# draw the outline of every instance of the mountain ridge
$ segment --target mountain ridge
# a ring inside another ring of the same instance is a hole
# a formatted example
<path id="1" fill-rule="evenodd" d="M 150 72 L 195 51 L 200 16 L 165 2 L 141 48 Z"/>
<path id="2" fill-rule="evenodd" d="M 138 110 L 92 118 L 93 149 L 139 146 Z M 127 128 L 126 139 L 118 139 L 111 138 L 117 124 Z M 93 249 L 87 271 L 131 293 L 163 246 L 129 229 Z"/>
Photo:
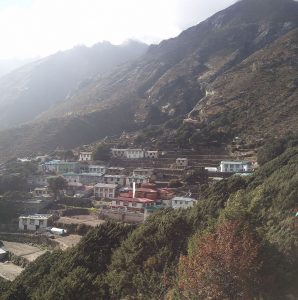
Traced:
<path id="1" fill-rule="evenodd" d="M 64 100 L 79 84 L 83 85 L 85 81 L 99 73 L 103 73 L 116 65 L 135 58 L 143 54 L 147 50 L 147 45 L 134 41 L 130 41 L 123 45 L 115 46 L 108 42 L 99 43 L 89 48 L 85 46 L 78 46 L 66 51 L 60 51 L 54 54 L 24 66 L 8 74 L 0 79 L 0 106 L 1 110 L 0 117 L 0 123 L 2 128 L 15 126 L 30 121 L 44 111 Z"/>

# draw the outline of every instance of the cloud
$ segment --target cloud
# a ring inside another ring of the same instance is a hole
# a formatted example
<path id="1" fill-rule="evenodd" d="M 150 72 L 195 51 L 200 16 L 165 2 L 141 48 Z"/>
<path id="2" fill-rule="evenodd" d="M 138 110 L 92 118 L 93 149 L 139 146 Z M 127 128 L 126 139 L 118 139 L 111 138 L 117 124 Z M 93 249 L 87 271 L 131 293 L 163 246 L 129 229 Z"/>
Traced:
<path id="1" fill-rule="evenodd" d="M 1 39 L 0 58 L 43 56 L 48 55 L 59 50 L 64 50 L 79 44 L 91 45 L 102 40 L 108 40 L 114 43 L 120 43 L 127 39 L 132 38 L 142 40 L 148 43 L 156 43 L 163 39 L 175 36 L 187 27 L 196 24 L 218 10 L 223 8 L 235 1 L 231 0 L 211 0 L 206 4 L 206 0 L 87 0 L 13 0 L 9 6 L 7 0 L 5 6 L 0 6 L 0 35 Z"/>

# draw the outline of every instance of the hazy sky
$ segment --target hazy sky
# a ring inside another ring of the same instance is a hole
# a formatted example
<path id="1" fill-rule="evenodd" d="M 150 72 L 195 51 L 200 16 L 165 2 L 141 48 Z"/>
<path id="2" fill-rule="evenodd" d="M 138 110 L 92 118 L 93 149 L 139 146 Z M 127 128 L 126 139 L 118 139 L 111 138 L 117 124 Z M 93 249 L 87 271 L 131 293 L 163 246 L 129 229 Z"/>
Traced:
<path id="1" fill-rule="evenodd" d="M 198 23 L 214 13 L 236 2 L 236 0 L 116 0 L 0 0 L 0 36 L 1 40 L 0 59 L 4 59 L 13 57 L 22 58 L 40 56 L 44 56 L 58 51 L 67 49 L 79 44 L 84 44 L 88 46 L 103 40 L 107 40 L 117 44 L 131 38 L 140 40 L 150 43 L 156 43 L 163 39 L 173 37 L 179 34 L 182 30 Z"/>

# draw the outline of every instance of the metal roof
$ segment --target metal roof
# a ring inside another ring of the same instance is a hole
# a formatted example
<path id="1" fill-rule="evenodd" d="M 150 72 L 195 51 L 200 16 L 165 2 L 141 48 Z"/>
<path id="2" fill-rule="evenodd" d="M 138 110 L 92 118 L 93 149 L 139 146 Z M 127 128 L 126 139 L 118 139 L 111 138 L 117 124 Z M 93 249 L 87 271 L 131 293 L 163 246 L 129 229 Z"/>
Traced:
<path id="1" fill-rule="evenodd" d="M 197 201 L 193 198 L 185 197 L 177 197 L 179 196 L 175 197 L 171 200 L 178 201 L 184 201 L 188 202 L 193 201 Z"/>
<path id="2" fill-rule="evenodd" d="M 221 161 L 221 164 L 249 164 L 252 162 L 248 161 Z"/>

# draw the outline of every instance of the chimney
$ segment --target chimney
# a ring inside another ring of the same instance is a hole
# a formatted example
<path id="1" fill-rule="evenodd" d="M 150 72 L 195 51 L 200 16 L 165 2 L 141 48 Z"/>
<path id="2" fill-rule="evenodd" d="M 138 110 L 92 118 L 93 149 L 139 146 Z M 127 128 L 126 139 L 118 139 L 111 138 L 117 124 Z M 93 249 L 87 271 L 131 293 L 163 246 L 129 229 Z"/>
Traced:
<path id="1" fill-rule="evenodd" d="M 137 183 L 133 182 L 133 200 L 135 198 L 136 184 Z"/>

